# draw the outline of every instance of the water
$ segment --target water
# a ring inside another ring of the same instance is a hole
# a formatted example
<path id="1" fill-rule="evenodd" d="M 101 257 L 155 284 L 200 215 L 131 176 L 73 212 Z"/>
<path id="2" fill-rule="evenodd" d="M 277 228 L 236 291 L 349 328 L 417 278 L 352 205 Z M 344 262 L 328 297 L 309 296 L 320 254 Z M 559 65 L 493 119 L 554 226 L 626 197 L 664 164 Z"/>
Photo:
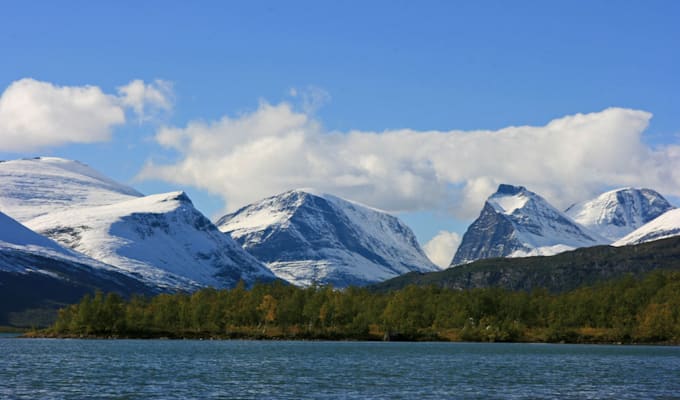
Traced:
<path id="1" fill-rule="evenodd" d="M 439 343 L 294 342 L 234 341 L 86 340 L 20 339 L 3 337 L 0 341 L 0 399 L 72 399 L 76 398 L 155 399 L 268 399 L 351 399 L 546 398 L 601 399 L 680 398 L 680 347 Z"/>

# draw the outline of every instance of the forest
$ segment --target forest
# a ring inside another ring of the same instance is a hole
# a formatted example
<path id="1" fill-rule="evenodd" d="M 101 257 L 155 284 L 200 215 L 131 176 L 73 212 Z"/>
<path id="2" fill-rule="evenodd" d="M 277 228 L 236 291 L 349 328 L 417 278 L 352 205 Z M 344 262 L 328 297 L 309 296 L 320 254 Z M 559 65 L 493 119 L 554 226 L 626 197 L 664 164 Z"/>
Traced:
<path id="1" fill-rule="evenodd" d="M 680 343 L 680 271 L 656 271 L 641 277 L 629 276 L 555 295 L 542 288 L 527 292 L 494 288 L 463 290 L 410 286 L 386 293 L 353 287 L 341 290 L 326 286 L 303 288 L 277 283 L 256 285 L 248 290 L 242 283 L 230 290 L 203 289 L 192 293 L 161 294 L 151 297 L 134 296 L 127 300 L 114 293 L 87 295 L 78 303 L 61 309 L 54 325 L 32 335 L 65 337 L 251 339 L 349 340 L 418 340 L 515 342 L 619 343 Z"/>

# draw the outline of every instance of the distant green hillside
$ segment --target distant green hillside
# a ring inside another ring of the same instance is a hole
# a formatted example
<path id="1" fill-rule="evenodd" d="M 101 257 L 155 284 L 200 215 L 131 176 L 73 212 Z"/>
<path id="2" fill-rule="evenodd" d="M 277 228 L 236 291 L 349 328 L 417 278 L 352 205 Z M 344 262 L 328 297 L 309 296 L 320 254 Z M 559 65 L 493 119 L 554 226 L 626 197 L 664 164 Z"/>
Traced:
<path id="1" fill-rule="evenodd" d="M 445 288 L 462 289 L 497 287 L 513 290 L 532 290 L 536 288 L 545 288 L 552 292 L 565 292 L 581 286 L 612 279 L 628 274 L 637 275 L 657 269 L 680 269 L 680 236 L 642 244 L 622 247 L 600 246 L 578 249 L 553 256 L 518 258 L 499 258 L 480 260 L 472 263 L 438 272 L 428 273 L 410 273 L 370 287 L 379 291 L 388 291 L 400 289 L 410 285 L 426 286 L 433 285 Z"/>

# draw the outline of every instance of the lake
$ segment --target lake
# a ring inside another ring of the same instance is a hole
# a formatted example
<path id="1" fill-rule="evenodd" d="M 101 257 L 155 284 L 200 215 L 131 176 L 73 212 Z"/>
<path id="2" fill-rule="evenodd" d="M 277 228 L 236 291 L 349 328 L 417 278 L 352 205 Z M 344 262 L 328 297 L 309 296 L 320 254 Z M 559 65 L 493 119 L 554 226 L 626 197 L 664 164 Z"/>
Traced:
<path id="1" fill-rule="evenodd" d="M 147 399 L 268 399 L 349 399 L 544 398 L 603 399 L 680 398 L 680 347 L 523 344 L 328 342 L 116 340 L 24 339 L 0 337 L 0 399 L 63 399 L 86 398 Z"/>

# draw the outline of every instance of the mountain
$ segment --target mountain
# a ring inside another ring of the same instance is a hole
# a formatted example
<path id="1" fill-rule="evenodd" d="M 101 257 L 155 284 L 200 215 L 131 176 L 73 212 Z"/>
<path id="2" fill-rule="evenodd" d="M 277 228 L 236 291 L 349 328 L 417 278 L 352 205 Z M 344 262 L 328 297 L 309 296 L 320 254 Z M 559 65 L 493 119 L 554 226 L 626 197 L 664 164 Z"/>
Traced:
<path id="1" fill-rule="evenodd" d="M 47 213 L 75 208 L 111 204 L 142 196 L 142 194 L 131 188 L 118 183 L 104 176 L 88 166 L 77 161 L 51 157 L 38 157 L 31 159 L 23 159 L 0 162 L 0 210 L 17 220 L 23 222 Z"/>
<path id="2" fill-rule="evenodd" d="M 182 192 L 169 193 L 135 198 L 113 204 L 90 207 L 80 207 L 51 213 L 26 221 L 27 226 L 59 243 L 107 264 L 113 265 L 122 273 L 163 289 L 192 290 L 207 286 L 222 288 L 235 286 L 240 279 L 249 285 L 257 281 L 271 281 L 275 279 L 272 273 L 231 239 L 223 234 L 194 207 L 190 199 Z"/>
<path id="3" fill-rule="evenodd" d="M 665 198 L 655 191 L 648 189 L 622 188 L 604 193 L 594 199 L 575 204 L 568 208 L 565 213 L 576 222 L 612 242 L 617 241 L 635 230 L 666 212 L 674 208 Z"/>
<path id="4" fill-rule="evenodd" d="M 21 248 L 28 250 L 32 249 L 32 251 L 60 257 L 64 257 L 68 256 L 72 257 L 77 256 L 77 253 L 68 250 L 59 245 L 55 242 L 34 232 L 20 223 L 0 211 L 0 245 L 4 248 L 10 247 Z"/>
<path id="5" fill-rule="evenodd" d="M 607 240 L 581 227 L 538 195 L 521 186 L 501 184 L 496 192 L 488 198 L 479 216 L 466 231 L 452 262 L 452 266 L 464 264 L 478 259 L 498 257 L 517 257 L 537 255 L 549 255 L 576 248 L 606 243 Z"/>
<path id="6" fill-rule="evenodd" d="M 457 290 L 496 287 L 512 290 L 523 290 L 528 291 L 543 288 L 555 293 L 569 291 L 578 287 L 621 277 L 627 275 L 640 275 L 656 269 L 669 269 L 680 270 L 680 237 L 673 237 L 641 244 L 621 247 L 599 246 L 578 249 L 551 256 L 540 256 L 521 258 L 495 258 L 479 260 L 458 267 L 431 273 L 410 273 L 375 285 L 370 288 L 379 291 L 399 290 L 410 285 L 425 286 L 435 286 Z"/>
<path id="7" fill-rule="evenodd" d="M 647 242 L 661 239 L 680 235 L 680 209 L 673 209 L 668 211 L 617 241 L 612 245 L 617 246 L 623 246 Z"/>
<path id="8" fill-rule="evenodd" d="M 345 287 L 351 285 L 363 285 L 384 280 L 411 271 L 433 271 L 438 269 L 425 255 L 411 230 L 397 218 L 386 213 L 327 194 L 321 194 L 308 190 L 293 190 L 252 204 L 219 219 L 216 223 L 220 230 L 230 235 L 248 251 L 264 263 L 279 277 L 296 285 L 305 286 L 317 283 Z"/>
<path id="9" fill-rule="evenodd" d="M 12 324 L 25 326 L 36 323 L 47 324 L 53 319 L 57 308 L 78 301 L 85 293 L 93 293 L 95 289 L 117 292 L 122 295 L 128 295 L 132 293 L 147 294 L 155 293 L 154 289 L 132 278 L 116 272 L 115 268 L 63 247 L 53 241 L 30 230 L 5 214 L 0 212 L 0 325 Z M 26 319 L 26 313 L 33 313 L 32 317 Z M 36 320 L 36 313 L 43 315 Z"/>

